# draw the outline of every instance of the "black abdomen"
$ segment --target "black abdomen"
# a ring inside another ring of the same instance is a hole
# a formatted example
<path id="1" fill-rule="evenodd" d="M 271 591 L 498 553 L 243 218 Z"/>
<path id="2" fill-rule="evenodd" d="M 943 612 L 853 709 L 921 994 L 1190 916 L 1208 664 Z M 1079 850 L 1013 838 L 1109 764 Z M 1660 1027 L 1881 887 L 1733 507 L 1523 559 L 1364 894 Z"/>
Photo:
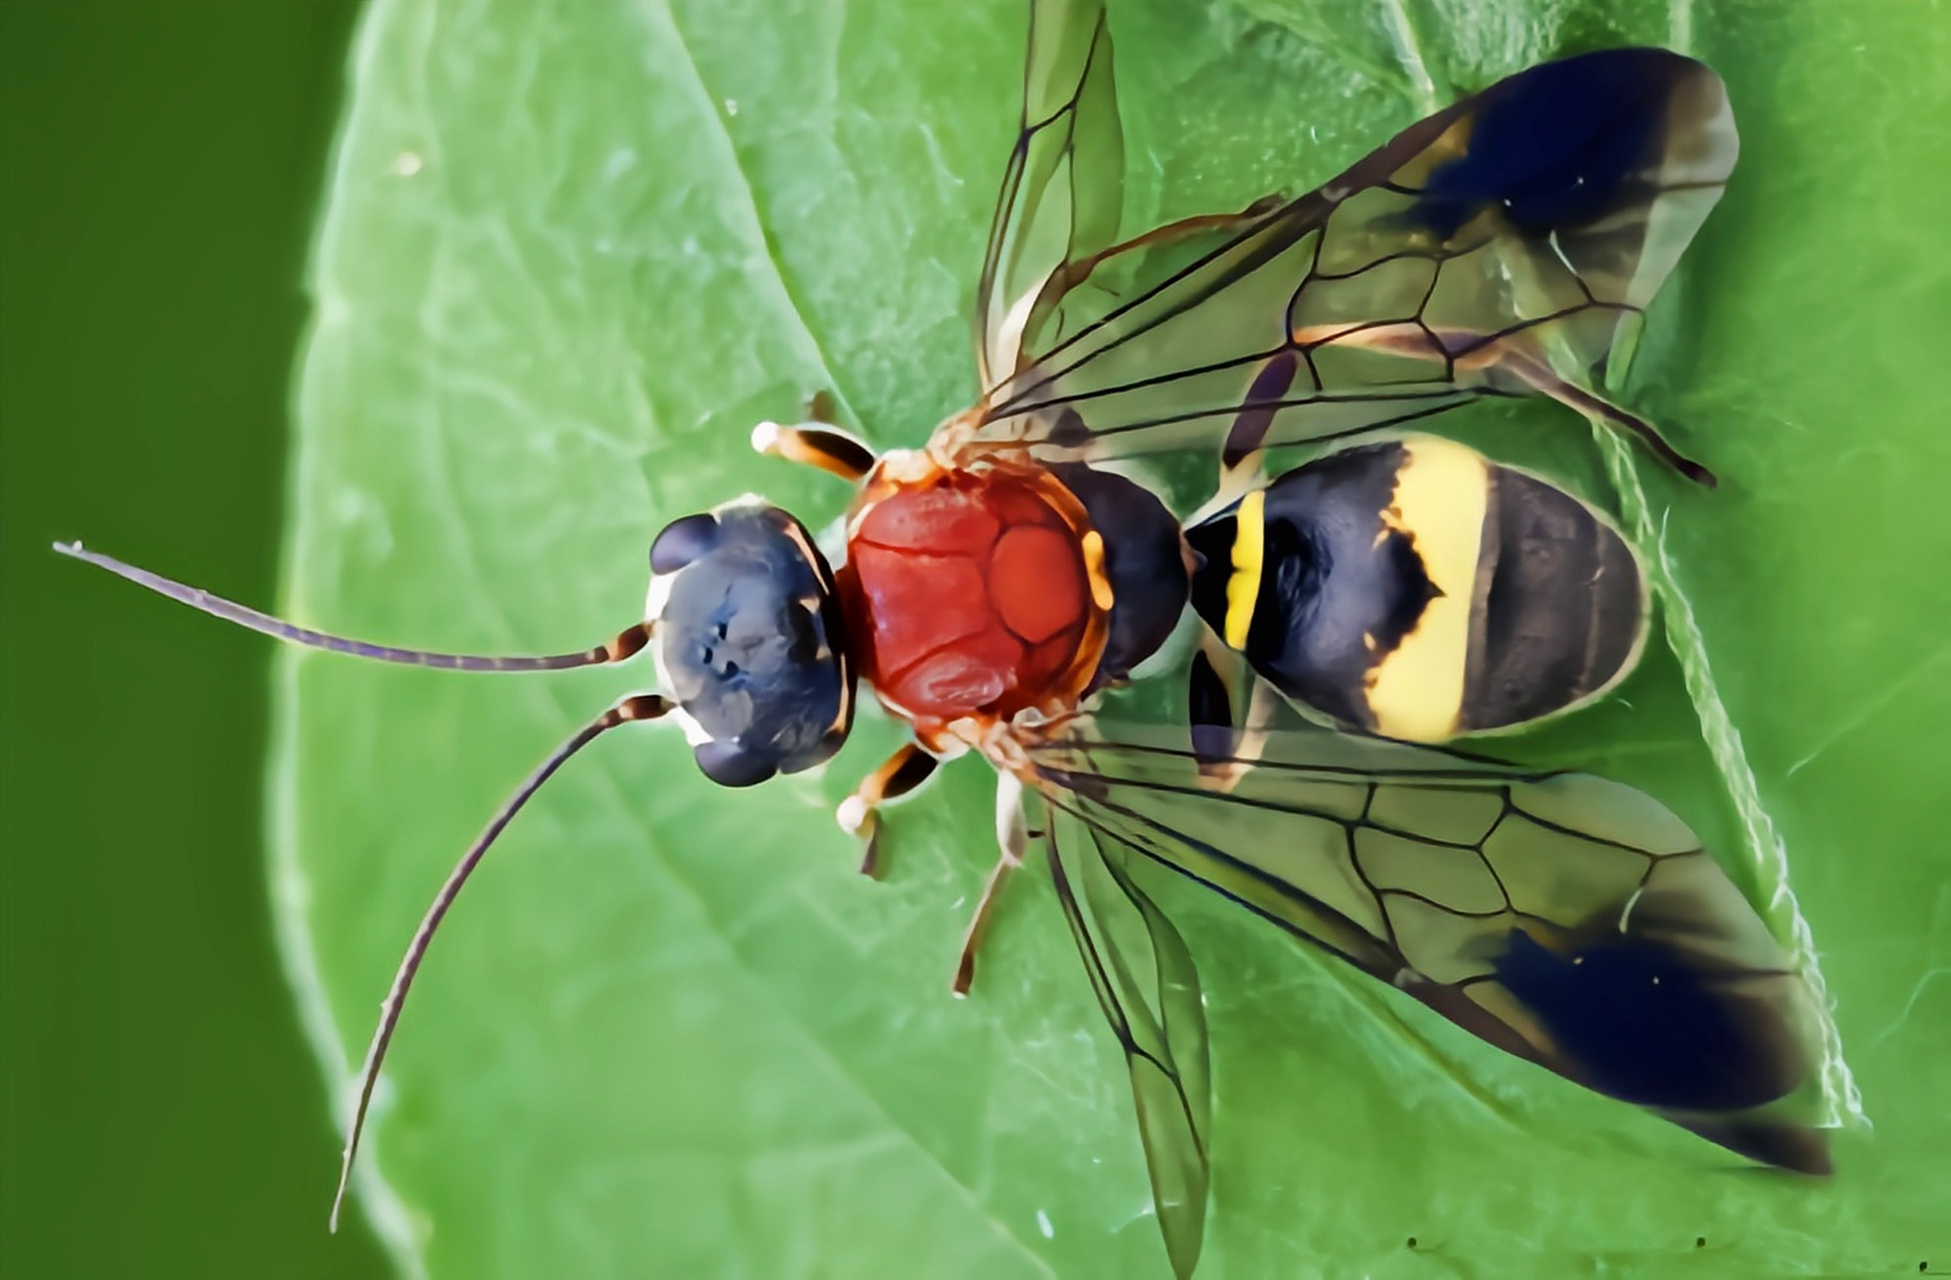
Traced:
<path id="1" fill-rule="evenodd" d="M 1493 465 L 1495 534 L 1487 526 L 1484 549 L 1496 557 L 1490 566 L 1480 634 L 1474 635 L 1465 686 L 1470 690 L 1460 728 L 1465 732 L 1493 729 L 1544 717 L 1605 690 L 1631 670 L 1643 641 L 1647 604 L 1644 578 L 1636 558 L 1617 530 L 1581 501 L 1530 475 Z"/>

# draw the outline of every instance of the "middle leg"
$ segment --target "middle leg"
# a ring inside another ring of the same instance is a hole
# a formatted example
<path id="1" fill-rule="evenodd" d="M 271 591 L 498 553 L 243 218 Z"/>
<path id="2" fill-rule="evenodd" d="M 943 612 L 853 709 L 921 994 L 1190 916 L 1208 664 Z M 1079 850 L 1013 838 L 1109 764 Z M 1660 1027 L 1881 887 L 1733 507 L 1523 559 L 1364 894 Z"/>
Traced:
<path id="1" fill-rule="evenodd" d="M 1022 783 L 1013 775 L 1005 773 L 998 776 L 996 828 L 1000 854 L 989 875 L 980 898 L 965 931 L 951 990 L 956 997 L 966 996 L 973 982 L 976 956 L 993 915 L 1002 887 L 1013 872 L 1022 865 L 1030 836 L 1024 811 Z"/>

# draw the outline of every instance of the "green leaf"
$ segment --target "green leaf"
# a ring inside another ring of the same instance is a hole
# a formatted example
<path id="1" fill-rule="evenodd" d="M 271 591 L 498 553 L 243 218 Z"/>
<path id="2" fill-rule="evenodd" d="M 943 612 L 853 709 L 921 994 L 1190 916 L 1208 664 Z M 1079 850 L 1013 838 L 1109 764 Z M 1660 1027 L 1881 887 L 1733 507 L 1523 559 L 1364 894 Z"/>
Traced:
<path id="1" fill-rule="evenodd" d="M 1725 478 L 1706 494 L 1642 468 L 1646 523 L 1662 535 L 1674 639 L 1612 702 L 1521 744 L 1641 784 L 1684 813 L 1785 932 L 1811 930 L 1872 1129 L 1844 1130 L 1830 1184 L 1746 1171 L 1680 1131 L 1502 1057 L 1222 903 L 1162 896 L 1201 963 L 1215 1050 L 1215 1179 L 1205 1275 L 1423 1274 L 1424 1263 L 1516 1275 L 1693 1261 L 1704 1272 L 1910 1270 L 1951 1250 L 1934 1211 L 1951 1123 L 1951 877 L 1939 819 L 1951 693 L 1951 525 L 1940 514 L 1951 444 L 1929 376 L 1951 322 L 1944 122 L 1951 118 L 1951 33 L 1929 5 L 1447 0 L 1255 0 L 1245 8 L 1128 0 L 1114 7 L 1137 225 L 1323 179 L 1438 100 L 1560 51 L 1638 40 L 1687 46 L 1726 75 L 1744 134 L 1742 167 L 1660 309 L 1627 395 Z M 313 279 L 319 315 L 304 363 L 286 606 L 305 621 L 378 639 L 463 649 L 556 650 L 600 641 L 640 613 L 648 540 L 670 518 L 757 488 L 819 526 L 844 507 L 842 485 L 747 451 L 749 426 L 830 387 L 874 442 L 910 446 L 975 394 L 966 312 L 1014 115 L 1024 21 L 1020 3 L 791 5 L 773 0 L 379 0 L 367 16 Z M 438 1275 L 1166 1275 L 1122 1070 L 1047 885 L 1018 876 L 970 1001 L 948 999 L 957 936 L 991 855 L 986 769 L 967 760 L 889 821 L 889 880 L 866 882 L 827 811 L 899 737 L 872 722 L 828 772 L 729 795 L 701 780 L 675 732 L 620 730 L 563 771 L 497 847 L 432 949 L 388 1066 L 358 1195 L 411 1269 Z M 413 923 L 466 840 L 537 758 L 647 671 L 491 680 L 292 654 L 283 666 L 274 841 L 276 903 L 292 976 L 339 1095 Z M 1597 449 L 1561 411 L 1530 404 L 1461 421 L 1491 447 L 1606 493 Z"/>

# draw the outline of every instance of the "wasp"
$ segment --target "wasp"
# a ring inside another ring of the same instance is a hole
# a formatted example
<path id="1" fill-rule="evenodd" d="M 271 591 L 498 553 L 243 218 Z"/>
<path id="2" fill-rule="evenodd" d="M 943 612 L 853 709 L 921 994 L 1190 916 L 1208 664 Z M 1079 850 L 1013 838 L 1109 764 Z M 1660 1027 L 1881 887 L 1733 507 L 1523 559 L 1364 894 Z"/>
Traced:
<path id="1" fill-rule="evenodd" d="M 877 453 L 823 416 L 754 430 L 760 451 L 820 467 L 856 489 L 828 548 L 787 511 L 750 497 L 672 521 L 653 539 L 642 619 L 592 649 L 535 658 L 439 654 L 328 636 L 72 545 L 57 548 L 194 607 L 281 639 L 370 659 L 468 671 L 550 671 L 651 656 L 656 688 L 620 699 L 557 746 L 505 802 L 438 891 L 398 967 L 365 1060 L 343 1157 L 335 1220 L 380 1068 L 428 945 L 471 874 L 520 808 L 581 748 L 625 723 L 675 721 L 707 778 L 734 789 L 823 765 L 848 737 L 862 683 L 912 734 L 839 808 L 875 871 L 881 811 L 957 754 L 980 755 L 998 774 L 997 861 L 963 938 L 952 989 L 965 994 L 1002 884 L 1034 854 L 1046 865 L 1094 992 L 1126 1059 L 1165 1249 L 1178 1276 L 1194 1271 L 1206 1228 L 1212 1107 L 1205 1012 L 1191 952 L 1145 883 L 1162 869 L 1204 886 L 1420 1001 L 1487 1043 L 1768 1165 L 1826 1173 L 1826 1143 L 1809 1121 L 1823 1015 L 1806 981 L 1692 832 L 1653 797 L 1592 775 L 1527 767 L 1442 745 L 1461 735 L 1516 729 L 1600 698 L 1631 670 L 1645 642 L 1650 599 L 1637 553 L 1603 512 L 1553 483 L 1416 427 L 1481 397 L 1544 396 L 1633 439 L 1682 476 L 1711 486 L 1713 475 L 1593 388 L 1630 355 L 1647 305 L 1720 195 L 1739 149 L 1725 89 L 1700 62 L 1650 47 L 1595 52 L 1527 69 L 1419 121 L 1319 188 L 1121 238 L 1122 148 L 1110 36 L 1101 0 L 1033 2 L 1019 123 L 978 282 L 974 326 L 983 395 L 913 449 Z M 1204 501 L 1188 512 L 1131 467 L 1144 456 L 1192 456 L 1217 465 Z M 1174 681 L 1165 715 L 1132 695 Z M 1283 471 L 1273 461 L 1298 445 L 1315 456 Z"/>

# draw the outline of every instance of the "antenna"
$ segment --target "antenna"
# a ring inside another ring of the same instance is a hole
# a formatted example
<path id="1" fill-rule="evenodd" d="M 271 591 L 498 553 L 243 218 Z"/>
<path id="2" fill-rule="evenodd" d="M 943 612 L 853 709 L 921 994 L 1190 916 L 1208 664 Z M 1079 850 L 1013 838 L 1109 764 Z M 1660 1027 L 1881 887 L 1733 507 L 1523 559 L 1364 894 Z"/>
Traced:
<path id="1" fill-rule="evenodd" d="M 330 1229 L 335 1230 L 379 1071 L 400 1016 L 402 1006 L 433 936 L 467 880 L 506 826 L 550 777 L 578 751 L 605 732 L 627 722 L 655 720 L 667 714 L 675 704 L 656 695 L 635 695 L 622 699 L 558 746 L 531 774 L 507 800 L 455 866 L 430 905 L 409 944 L 382 1005 L 380 1020 L 365 1055 L 356 1109 L 343 1153 L 341 1173 L 331 1212 Z"/>
<path id="2" fill-rule="evenodd" d="M 275 638 L 310 647 L 379 661 L 449 670 L 497 672 L 529 672 L 568 669 L 623 661 L 641 651 L 649 641 L 652 623 L 636 623 L 605 644 L 575 653 L 534 656 L 495 656 L 452 654 L 385 646 L 333 635 L 299 626 L 91 550 L 78 542 L 52 544 L 56 552 L 94 565 L 200 611 Z"/>
<path id="3" fill-rule="evenodd" d="M 358 1099 L 342 1157 L 341 1171 L 330 1217 L 331 1230 L 335 1231 L 379 1072 L 412 983 L 433 936 L 472 873 L 511 820 L 551 776 L 576 753 L 606 731 L 628 722 L 658 720 L 676 705 L 659 695 L 641 694 L 623 698 L 554 749 L 505 802 L 450 873 L 424 915 L 395 974 L 362 1066 Z M 653 622 L 635 623 L 606 644 L 575 653 L 532 656 L 497 656 L 453 654 L 384 646 L 307 629 L 73 543 L 53 543 L 56 552 L 93 565 L 195 609 L 280 640 L 366 659 L 449 670 L 499 672 L 549 671 L 620 662 L 639 652 L 649 643 Z"/>

